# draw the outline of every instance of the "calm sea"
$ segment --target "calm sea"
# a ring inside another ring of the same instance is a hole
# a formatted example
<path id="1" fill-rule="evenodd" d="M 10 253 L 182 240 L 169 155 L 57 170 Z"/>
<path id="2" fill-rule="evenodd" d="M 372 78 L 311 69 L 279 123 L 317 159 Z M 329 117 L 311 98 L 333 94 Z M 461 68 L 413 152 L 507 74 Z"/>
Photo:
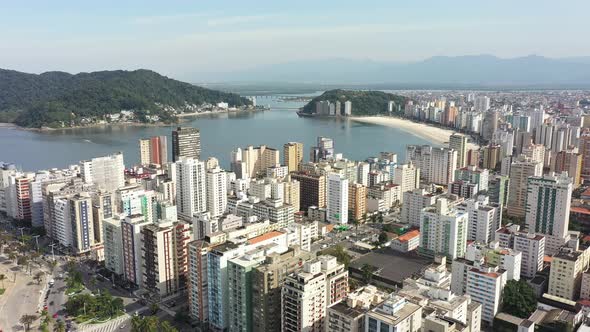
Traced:
<path id="1" fill-rule="evenodd" d="M 426 140 L 394 128 L 359 123 L 345 119 L 321 119 L 299 118 L 294 109 L 303 106 L 303 102 L 283 101 L 276 97 L 258 97 L 257 101 L 259 105 L 267 105 L 271 107 L 271 111 L 236 114 L 219 114 L 192 118 L 183 125 L 198 127 L 201 131 L 202 153 L 203 158 L 211 156 L 218 158 L 224 167 L 229 168 L 230 151 L 237 147 L 265 144 L 271 147 L 282 149 L 283 144 L 290 141 L 303 142 L 305 147 L 305 157 L 308 158 L 310 147 L 314 145 L 317 136 L 326 136 L 334 139 L 336 153 L 343 153 L 347 159 L 362 160 L 381 151 L 390 151 L 398 153 L 398 160 L 403 161 L 406 144 L 432 144 Z M 63 167 L 78 161 L 119 151 L 123 151 L 126 165 L 132 165 L 139 160 L 138 139 L 158 135 L 170 135 L 174 126 L 149 127 L 131 126 L 112 126 L 108 127 L 59 130 L 48 132 L 35 132 L 0 127 L 0 161 L 14 163 L 24 170 L 29 171 L 48 168 Z"/>

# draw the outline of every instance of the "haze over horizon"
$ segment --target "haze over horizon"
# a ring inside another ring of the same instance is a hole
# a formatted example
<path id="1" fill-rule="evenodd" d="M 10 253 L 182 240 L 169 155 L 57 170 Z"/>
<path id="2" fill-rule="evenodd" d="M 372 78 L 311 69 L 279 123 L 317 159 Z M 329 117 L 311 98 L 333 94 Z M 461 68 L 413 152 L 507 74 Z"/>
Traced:
<path id="1" fill-rule="evenodd" d="M 341 71 L 337 65 L 352 67 L 348 75 L 375 70 L 378 74 L 382 66 L 406 66 L 440 56 L 493 55 L 503 59 L 509 59 L 537 55 L 553 59 L 576 59 L 576 63 L 590 64 L 589 59 L 577 57 L 590 56 L 590 46 L 578 37 L 588 31 L 585 14 L 590 10 L 590 2 L 573 1 L 561 6 L 549 1 L 498 1 L 491 3 L 421 1 L 409 3 L 378 1 L 367 4 L 348 2 L 335 4 L 302 0 L 295 5 L 260 0 L 253 4 L 231 1 L 193 3 L 177 1 L 163 3 L 132 1 L 121 3 L 110 0 L 99 3 L 73 3 L 62 1 L 44 2 L 39 0 L 25 3 L 0 3 L 0 29 L 12 32 L 4 37 L 0 52 L 0 67 L 34 73 L 57 70 L 74 73 L 102 70 L 147 68 L 177 79 L 194 82 L 213 80 L 230 81 L 234 72 L 236 81 L 252 76 L 259 80 L 289 77 L 285 64 L 321 65 L 336 61 L 333 71 Z M 390 76 L 372 76 L 368 73 L 361 81 L 382 82 Z M 274 71 L 270 76 L 258 75 L 270 66 Z M 340 80 L 339 76 L 330 74 L 327 81 Z M 290 80 L 302 81 L 299 76 L 293 75 Z M 569 68 L 572 73 L 580 72 L 579 68 Z M 585 70 L 581 78 L 586 80 Z M 297 67 L 291 71 L 302 71 Z"/>

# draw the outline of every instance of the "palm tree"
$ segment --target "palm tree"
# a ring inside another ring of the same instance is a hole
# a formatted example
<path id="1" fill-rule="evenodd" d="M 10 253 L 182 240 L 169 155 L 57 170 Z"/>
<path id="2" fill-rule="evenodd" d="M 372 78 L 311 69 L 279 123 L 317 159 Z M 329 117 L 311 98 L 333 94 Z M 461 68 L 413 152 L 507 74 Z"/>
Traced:
<path id="1" fill-rule="evenodd" d="M 33 278 L 39 285 L 41 281 L 44 274 L 43 272 L 37 272 Z"/>
<path id="2" fill-rule="evenodd" d="M 152 314 L 153 315 L 157 313 L 159 309 L 159 307 L 157 303 L 153 303 L 151 304 L 150 305 L 150 310 Z"/>
<path id="3" fill-rule="evenodd" d="M 373 275 L 374 270 L 375 270 L 373 266 L 369 264 L 364 264 L 361 268 L 362 273 L 364 281 L 368 284 L 371 282 Z"/>
<path id="4" fill-rule="evenodd" d="M 4 280 L 7 279 L 5 274 L 0 274 L 0 281 L 2 282 L 2 286 L 3 290 L 5 288 L 4 285 Z"/>
<path id="5" fill-rule="evenodd" d="M 30 329 L 30 325 L 38 318 L 34 315 L 24 314 L 26 315 L 21 316 L 19 322 L 24 325 L 25 331 L 27 331 Z"/>
<path id="6" fill-rule="evenodd" d="M 146 332 L 158 332 L 159 320 L 157 316 L 149 316 L 144 318 L 145 325 L 144 326 L 145 329 L 143 330 Z"/>
<path id="7" fill-rule="evenodd" d="M 171 325 L 168 321 L 162 321 L 160 325 L 160 332 L 178 332 L 178 330 Z"/>
<path id="8" fill-rule="evenodd" d="M 145 324 L 144 325 L 144 321 L 143 317 L 139 316 L 133 316 L 131 320 L 131 332 L 142 332 Z"/>
<path id="9" fill-rule="evenodd" d="M 64 322 L 60 320 L 60 321 L 56 322 L 58 323 L 54 326 L 54 332 L 66 332 L 66 327 Z"/>

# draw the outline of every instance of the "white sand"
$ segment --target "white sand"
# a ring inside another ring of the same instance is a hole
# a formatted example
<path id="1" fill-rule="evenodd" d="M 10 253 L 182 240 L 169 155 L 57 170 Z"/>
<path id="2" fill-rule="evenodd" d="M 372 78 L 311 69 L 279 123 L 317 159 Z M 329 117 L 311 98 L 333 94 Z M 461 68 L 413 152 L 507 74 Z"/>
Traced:
<path id="1" fill-rule="evenodd" d="M 400 118 L 383 116 L 372 116 L 370 117 L 350 117 L 351 120 L 360 122 L 385 126 L 399 129 L 407 132 L 413 135 L 431 141 L 432 145 L 444 146 L 448 146 L 449 137 L 455 132 L 449 129 L 445 129 L 423 123 L 414 122 L 409 120 Z M 478 149 L 478 146 L 472 143 L 469 143 L 467 149 Z"/>

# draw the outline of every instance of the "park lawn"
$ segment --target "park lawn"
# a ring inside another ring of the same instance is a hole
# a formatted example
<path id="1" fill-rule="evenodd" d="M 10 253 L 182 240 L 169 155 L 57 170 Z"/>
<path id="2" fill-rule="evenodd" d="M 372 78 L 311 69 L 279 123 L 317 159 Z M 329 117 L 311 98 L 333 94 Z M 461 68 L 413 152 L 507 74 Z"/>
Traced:
<path id="1" fill-rule="evenodd" d="M 4 288 L 0 288 L 0 295 L 4 294 L 5 290 Z"/>

